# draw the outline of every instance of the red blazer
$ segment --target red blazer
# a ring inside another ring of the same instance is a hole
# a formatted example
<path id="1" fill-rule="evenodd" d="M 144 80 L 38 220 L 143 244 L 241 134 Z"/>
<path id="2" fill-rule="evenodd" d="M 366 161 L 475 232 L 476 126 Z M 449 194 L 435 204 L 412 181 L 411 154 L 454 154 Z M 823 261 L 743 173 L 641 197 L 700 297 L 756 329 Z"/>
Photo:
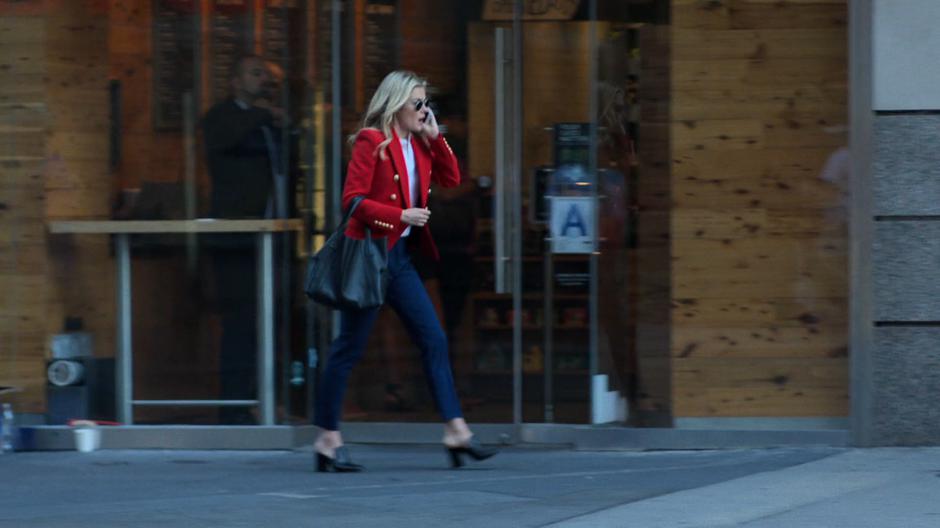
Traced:
<path id="1" fill-rule="evenodd" d="M 432 181 L 444 187 L 452 187 L 459 184 L 460 178 L 457 159 L 441 133 L 436 140 L 429 140 L 413 135 L 412 142 L 415 159 L 415 170 L 419 179 L 419 204 L 411 204 L 408 174 L 399 138 L 392 130 L 392 140 L 385 148 L 385 160 L 380 158 L 375 148 L 386 138 L 381 131 L 372 128 L 360 130 L 353 146 L 342 197 L 343 210 L 347 209 L 355 196 L 365 196 L 354 212 L 346 229 L 346 235 L 360 240 L 365 237 L 364 229 L 367 224 L 374 238 L 387 236 L 389 250 L 395 245 L 408 225 L 401 221 L 401 215 L 404 209 L 415 207 L 426 207 Z M 411 236 L 420 235 L 421 252 L 436 259 L 439 255 L 428 228 L 412 228 Z M 432 213 L 429 223 L 435 221 Z"/>

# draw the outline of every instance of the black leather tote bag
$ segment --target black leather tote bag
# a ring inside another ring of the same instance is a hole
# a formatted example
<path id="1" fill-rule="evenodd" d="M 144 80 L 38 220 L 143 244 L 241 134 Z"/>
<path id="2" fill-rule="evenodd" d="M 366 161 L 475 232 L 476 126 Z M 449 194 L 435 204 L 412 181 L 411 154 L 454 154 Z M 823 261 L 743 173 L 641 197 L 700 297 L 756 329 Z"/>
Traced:
<path id="1" fill-rule="evenodd" d="M 378 307 L 384 303 L 387 284 L 387 237 L 372 239 L 370 229 L 366 227 L 364 240 L 358 240 L 345 236 L 345 230 L 349 219 L 364 197 L 355 197 L 341 224 L 324 245 L 308 262 L 305 290 L 306 295 L 315 302 L 337 309 L 362 309 Z"/>

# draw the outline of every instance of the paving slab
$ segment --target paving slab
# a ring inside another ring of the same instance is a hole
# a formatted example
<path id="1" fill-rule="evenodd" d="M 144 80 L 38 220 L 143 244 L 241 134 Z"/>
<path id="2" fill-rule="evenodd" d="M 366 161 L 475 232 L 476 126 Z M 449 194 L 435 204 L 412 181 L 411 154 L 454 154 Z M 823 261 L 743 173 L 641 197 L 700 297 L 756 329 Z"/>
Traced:
<path id="1" fill-rule="evenodd" d="M 0 456 L 4 492 L 0 496 L 0 528 L 110 527 L 258 527 L 395 527 L 458 526 L 487 528 L 541 526 L 577 519 L 623 505 L 815 461 L 844 452 L 841 448 L 792 448 L 695 451 L 599 452 L 517 447 L 505 449 L 495 458 L 458 470 L 448 469 L 444 450 L 436 446 L 390 446 L 352 445 L 351 454 L 369 470 L 359 474 L 314 474 L 311 451 L 239 451 L 105 450 L 90 453 L 62 452 L 26 452 Z M 632 523 L 611 526 L 646 526 Z"/>
<path id="2" fill-rule="evenodd" d="M 602 510 L 550 525 L 568 528 L 618 526 L 634 526 L 646 528 L 726 528 L 730 527 L 767 528 L 811 527 L 816 528 L 933 528 L 940 526 L 940 448 L 886 448 L 882 449 L 855 449 L 833 456 L 768 472 L 763 472 L 700 487 L 678 491 Z"/>

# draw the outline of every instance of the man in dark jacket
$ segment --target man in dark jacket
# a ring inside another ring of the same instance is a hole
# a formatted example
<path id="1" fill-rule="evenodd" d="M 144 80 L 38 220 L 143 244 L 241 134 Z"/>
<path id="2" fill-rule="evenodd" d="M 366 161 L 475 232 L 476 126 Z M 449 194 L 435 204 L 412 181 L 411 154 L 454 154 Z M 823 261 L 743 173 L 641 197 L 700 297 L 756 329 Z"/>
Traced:
<path id="1" fill-rule="evenodd" d="M 275 214 L 272 203 L 272 193 L 276 170 L 280 168 L 277 157 L 280 132 L 284 117 L 283 111 L 271 105 L 266 95 L 271 80 L 269 71 L 263 60 L 256 56 L 247 56 L 238 61 L 232 76 L 233 96 L 215 105 L 207 112 L 203 123 L 209 168 L 212 184 L 210 203 L 210 216 L 218 218 L 260 218 L 280 216 Z"/>
<path id="2" fill-rule="evenodd" d="M 232 96 L 212 107 L 204 117 L 203 127 L 208 165 L 211 181 L 210 216 L 216 218 L 238 219 L 284 217 L 274 197 L 281 166 L 278 159 L 283 112 L 269 103 L 267 91 L 272 78 L 263 60 L 256 56 L 245 56 L 238 61 L 232 73 Z M 255 237 L 251 234 L 226 234 L 209 237 L 214 270 L 216 296 L 222 320 L 222 333 L 220 345 L 220 395 L 222 399 L 255 399 L 257 343 L 256 318 L 256 258 Z M 224 424 L 249 424 L 255 421 L 247 407 L 222 407 L 220 418 Z"/>

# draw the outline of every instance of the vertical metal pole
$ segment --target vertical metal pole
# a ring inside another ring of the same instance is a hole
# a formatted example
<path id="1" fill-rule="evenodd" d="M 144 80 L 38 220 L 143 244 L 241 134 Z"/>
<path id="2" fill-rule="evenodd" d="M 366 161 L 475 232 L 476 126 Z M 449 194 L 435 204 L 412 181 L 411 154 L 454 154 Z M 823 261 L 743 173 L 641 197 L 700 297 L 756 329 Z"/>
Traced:
<path id="1" fill-rule="evenodd" d="M 341 121 L 342 105 L 342 78 L 343 72 L 341 55 L 343 34 L 342 27 L 342 16 L 343 2 L 339 0 L 333 0 L 331 15 L 332 32 L 331 52 L 332 80 L 331 89 L 331 168 L 330 202 L 331 220 L 328 224 L 331 228 L 338 225 L 342 216 L 341 191 L 342 184 L 341 159 L 341 147 L 343 142 Z M 332 326 L 331 339 L 339 334 L 340 319 L 335 315 L 332 319 Z"/>
<path id="2" fill-rule="evenodd" d="M 857 0 L 849 6 L 849 69 L 851 174 L 849 240 L 849 322 L 850 364 L 850 416 L 852 444 L 861 447 L 873 446 L 875 442 L 874 406 L 873 393 L 875 386 L 873 361 L 875 347 L 873 329 L 874 313 L 872 259 L 874 255 L 874 209 L 873 184 L 874 118 L 873 106 L 872 27 L 877 16 L 873 0 Z"/>
<path id="3" fill-rule="evenodd" d="M 333 0 L 332 4 L 331 19 L 332 28 L 331 57 L 332 74 L 331 83 L 331 121 L 332 125 L 331 138 L 331 175 L 332 179 L 330 188 L 331 210 L 332 216 L 330 226 L 337 226 L 341 218 L 341 205 L 340 201 L 342 180 L 341 163 L 342 129 L 341 125 L 342 99 L 341 95 L 342 85 L 341 81 L 343 73 L 341 58 L 342 35 L 342 21 L 341 17 L 343 4 L 340 0 Z"/>
<path id="4" fill-rule="evenodd" d="M 132 328 L 131 324 L 132 310 L 131 295 L 132 291 L 130 261 L 129 235 L 125 233 L 115 234 L 116 248 L 117 295 L 117 365 L 115 370 L 116 378 L 116 404 L 117 418 L 120 423 L 127 425 L 133 425 L 133 374 L 132 351 Z"/>
<path id="5" fill-rule="evenodd" d="M 592 180 L 591 193 L 593 208 L 593 229 L 594 233 L 593 250 L 590 257 L 589 316 L 589 385 L 594 392 L 594 376 L 599 375 L 598 344 L 599 339 L 598 330 L 599 319 L 598 314 L 598 257 L 599 253 L 598 234 L 598 194 L 599 182 L 598 159 L 598 83 L 597 0 L 591 0 L 589 5 L 590 45 L 589 108 L 588 120 L 590 133 L 589 152 L 589 173 Z M 589 415 L 593 418 L 598 410 L 594 408 L 598 397 L 592 394 Z"/>
<path id="6" fill-rule="evenodd" d="M 523 331 L 521 318 L 522 302 L 522 238 L 523 232 L 521 184 L 522 180 L 522 80 L 523 76 L 522 51 L 523 40 L 522 29 L 522 0 L 516 0 L 514 7 L 513 27 L 512 62 L 512 145 L 510 161 L 510 176 L 512 183 L 512 205 L 510 222 L 512 237 L 512 280 L 514 320 L 513 335 L 514 423 L 519 425 L 523 422 L 522 406 L 523 384 L 522 365 L 522 335 Z"/>
<path id="7" fill-rule="evenodd" d="M 196 219 L 197 209 L 196 166 L 196 105 L 193 91 L 187 91 L 183 96 L 184 142 L 183 146 L 184 154 L 184 187 L 185 219 Z M 197 233 L 186 233 L 186 254 L 187 270 L 191 275 L 195 273 L 197 262 Z"/>
<path id="8" fill-rule="evenodd" d="M 280 378 L 281 382 L 280 400 L 287 416 L 292 415 L 290 392 L 291 367 L 292 363 L 291 350 L 291 306 L 292 302 L 291 289 L 291 243 L 297 233 L 290 231 L 277 233 L 279 239 L 277 261 L 278 270 L 278 293 L 279 309 L 282 316 L 277 329 L 279 341 L 282 345 L 280 350 L 281 366 Z M 284 74 L 280 88 L 281 107 L 287 116 L 287 123 L 281 129 L 280 153 L 278 157 L 280 176 L 284 184 L 280 191 L 283 209 L 276 211 L 276 217 L 291 218 L 291 204 L 296 202 L 296 189 L 291 187 L 290 164 L 291 138 L 290 129 L 298 125 L 291 121 L 292 112 L 289 89 L 289 85 L 292 73 L 289 69 L 291 63 L 290 46 L 284 46 L 279 60 Z M 288 2 L 284 2 L 280 7 L 279 15 L 284 21 L 289 18 Z"/>
<path id="9" fill-rule="evenodd" d="M 554 423 L 553 358 L 554 351 L 553 346 L 554 313 L 553 292 L 553 257 L 550 238 L 547 238 L 544 255 L 543 312 L 543 358 L 544 380 L 544 419 L 546 423 Z"/>
<path id="10" fill-rule="evenodd" d="M 310 42 L 305 47 L 305 76 L 308 85 L 305 90 L 310 122 L 304 129 L 305 138 L 301 159 L 304 166 L 304 188 L 305 192 L 303 214 L 304 229 L 303 234 L 303 246 L 305 254 L 314 251 L 314 233 L 317 228 L 317 215 L 324 219 L 323 210 L 318 210 L 315 193 L 324 191 L 315 187 L 324 180 L 321 176 L 324 161 L 323 146 L 325 127 L 322 122 L 323 102 L 323 82 L 318 69 L 321 65 L 315 53 L 311 53 Z M 311 419 L 313 415 L 313 400 L 318 381 L 316 376 L 318 331 L 315 305 L 309 299 L 305 299 L 305 325 L 306 365 L 305 404 L 306 416 Z M 304 4 L 305 18 L 304 35 L 313 35 L 315 49 L 324 44 L 324 39 L 319 35 L 323 28 L 319 27 L 320 18 L 316 14 L 320 6 L 319 2 L 307 1 Z"/>
<path id="11" fill-rule="evenodd" d="M 257 337 L 258 341 L 257 366 L 257 397 L 260 415 L 260 421 L 262 425 L 274 425 L 274 314 L 273 235 L 270 231 L 257 234 L 258 255 L 257 278 Z"/>
<path id="12" fill-rule="evenodd" d="M 507 60 L 506 53 L 505 28 L 495 28 L 494 39 L 494 142 L 495 149 L 494 156 L 493 236 L 494 240 L 494 293 L 508 293 L 509 288 L 506 273 L 506 263 L 507 259 L 505 242 L 506 216 L 506 196 L 508 188 L 506 184 L 506 106 L 505 71 Z"/>
<path id="13" fill-rule="evenodd" d="M 196 105 L 193 92 L 187 91 L 183 96 L 182 104 L 183 108 L 184 131 L 184 184 L 185 218 L 191 219 L 196 217 L 197 196 L 196 191 Z M 196 235 L 191 233 L 192 237 Z"/>

